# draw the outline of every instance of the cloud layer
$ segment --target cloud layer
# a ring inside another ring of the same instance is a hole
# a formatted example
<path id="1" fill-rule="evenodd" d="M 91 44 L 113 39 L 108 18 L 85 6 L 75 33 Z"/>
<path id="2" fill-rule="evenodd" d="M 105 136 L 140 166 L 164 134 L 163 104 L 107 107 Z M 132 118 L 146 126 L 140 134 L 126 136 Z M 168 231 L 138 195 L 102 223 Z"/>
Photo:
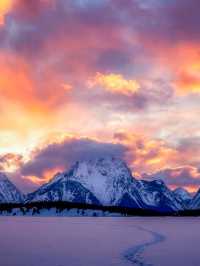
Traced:
<path id="1" fill-rule="evenodd" d="M 46 181 L 55 171 L 67 168 L 74 161 L 84 158 L 84 153 L 88 156 L 101 156 L 105 153 L 119 156 L 126 160 L 139 177 L 144 173 L 150 175 L 164 171 L 172 182 L 168 182 L 171 186 L 181 184 L 190 187 L 198 185 L 200 127 L 198 121 L 200 113 L 199 107 L 200 93 L 200 49 L 199 12 L 200 4 L 195 0 L 181 0 L 169 1 L 155 0 L 151 1 L 139 0 L 97 0 L 93 1 L 83 0 L 3 0 L 0 4 L 0 107 L 1 114 L 0 129 L 0 169 L 7 171 L 18 169 L 12 178 L 22 183 L 28 180 L 34 185 Z M 176 169 L 183 169 L 178 177 L 179 183 L 170 175 Z"/>

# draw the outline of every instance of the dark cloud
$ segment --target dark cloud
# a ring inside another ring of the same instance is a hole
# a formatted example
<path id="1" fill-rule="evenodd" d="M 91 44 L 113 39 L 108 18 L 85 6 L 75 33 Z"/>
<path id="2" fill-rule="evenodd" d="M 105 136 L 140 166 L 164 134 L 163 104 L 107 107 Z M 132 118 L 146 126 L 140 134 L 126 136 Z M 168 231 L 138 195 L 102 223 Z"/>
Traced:
<path id="1" fill-rule="evenodd" d="M 124 73 L 125 71 L 126 70 L 131 67 L 132 63 L 130 55 L 130 51 L 125 51 L 121 49 L 118 50 L 114 48 L 110 48 L 97 55 L 97 58 L 95 63 L 98 70 L 104 72 L 110 72 L 110 70 L 111 70 L 117 73 Z"/>
<path id="2" fill-rule="evenodd" d="M 164 15 L 165 19 L 165 23 L 163 23 L 165 35 L 163 33 L 163 39 L 166 35 L 169 39 L 170 40 L 174 40 L 182 42 L 183 41 L 200 41 L 200 34 L 198 24 L 199 26 L 200 20 L 199 12 L 200 6 L 200 2 L 195 0 L 189 0 L 191 1 L 183 0 L 178 0 L 176 1 L 172 1 L 168 4 L 166 9 L 164 5 L 162 14 Z"/>
<path id="3" fill-rule="evenodd" d="M 77 161 L 83 160 L 87 160 L 95 158 L 103 157 L 107 156 L 124 157 L 124 153 L 126 152 L 126 148 L 123 145 L 117 144 L 98 142 L 93 140 L 87 139 L 67 139 L 61 143 L 57 143 L 51 144 L 42 149 L 37 150 L 30 161 L 23 165 L 21 169 L 21 174 L 25 176 L 37 176 L 38 178 L 42 178 L 44 173 L 49 170 L 58 169 L 58 168 L 67 170 L 73 164 Z"/>
<path id="4" fill-rule="evenodd" d="M 200 34 L 198 26 L 200 22 L 199 12 L 200 4 L 198 1 L 194 0 L 188 1 L 189 0 L 163 1 L 159 0 L 151 1 L 123 1 L 117 0 L 115 3 L 121 11 L 125 12 L 126 15 L 124 21 L 126 23 L 134 30 L 141 39 L 148 41 L 154 44 L 157 40 L 157 45 L 161 42 L 166 42 L 171 46 L 181 42 L 191 42 L 195 41 L 199 42 L 200 38 Z"/>
<path id="5" fill-rule="evenodd" d="M 2 43 L 9 43 L 9 47 L 26 56 L 31 55 L 33 49 L 35 51 L 34 56 L 41 54 L 41 55 L 53 45 L 61 45 L 66 46 L 67 50 L 72 50 L 76 47 L 84 49 L 88 48 L 96 50 L 104 48 L 106 44 L 106 39 L 116 41 L 115 44 L 120 43 L 120 34 L 115 34 L 117 30 L 116 23 L 118 26 L 118 17 L 111 11 L 112 7 L 111 5 L 99 5 L 98 8 L 94 5 L 82 7 L 74 4 L 74 1 L 53 0 L 45 1 L 40 0 L 32 1 L 21 0 L 17 2 L 12 11 L 8 15 L 4 28 L 0 31 Z M 112 35 L 110 30 L 114 30 Z"/>
<path id="6" fill-rule="evenodd" d="M 143 1 L 134 0 L 130 1 L 125 0 L 97 1 L 91 1 L 39 0 L 18 0 L 11 11 L 7 16 L 7 22 L 0 31 L 1 45 L 6 43 L 10 49 L 14 49 L 18 52 L 27 55 L 31 55 L 34 49 L 34 55 L 46 53 L 50 47 L 52 42 L 58 43 L 61 42 L 71 50 L 72 46 L 84 49 L 92 49 L 97 52 L 102 54 L 102 59 L 97 60 L 97 64 L 105 64 L 107 55 L 106 49 L 114 48 L 119 51 L 119 56 L 113 55 L 116 61 L 127 62 L 127 55 L 121 56 L 120 54 L 126 53 L 133 56 L 134 43 L 140 39 L 140 47 L 147 49 L 148 42 L 155 43 L 166 42 L 171 44 L 172 40 L 174 45 L 178 42 L 186 42 L 199 41 L 200 35 L 198 26 L 200 23 L 199 10 L 200 6 L 199 2 L 195 0 L 157 1 L 152 1 L 147 4 Z"/>

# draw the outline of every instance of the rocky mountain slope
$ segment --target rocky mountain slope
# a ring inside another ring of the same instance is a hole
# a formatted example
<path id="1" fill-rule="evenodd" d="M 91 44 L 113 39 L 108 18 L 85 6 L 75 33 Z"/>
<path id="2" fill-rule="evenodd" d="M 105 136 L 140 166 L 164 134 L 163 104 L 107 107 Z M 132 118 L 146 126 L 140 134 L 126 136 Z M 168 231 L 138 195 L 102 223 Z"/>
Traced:
<path id="1" fill-rule="evenodd" d="M 23 202 L 24 198 L 23 194 L 19 191 L 16 187 L 7 177 L 4 173 L 0 173 L 0 203 L 18 203 Z"/>
<path id="2" fill-rule="evenodd" d="M 192 196 L 189 192 L 182 188 L 178 188 L 173 191 L 177 200 L 180 202 L 182 202 L 184 204 L 184 208 L 187 209 L 188 209 L 192 201 Z"/>
<path id="3" fill-rule="evenodd" d="M 138 180 L 134 178 L 130 170 L 122 160 L 108 157 L 86 161 L 77 162 L 70 170 L 56 175 L 47 183 L 42 186 L 32 193 L 28 194 L 25 198 L 19 190 L 10 182 L 5 174 L 1 173 L 0 176 L 0 203 L 16 203 L 23 202 L 27 203 L 42 202 L 67 202 L 96 205 L 101 206 L 114 206 L 138 209 L 154 210 L 164 212 L 184 210 L 189 208 L 193 209 L 200 208 L 200 190 L 193 199 L 188 192 L 181 188 L 172 191 L 165 185 L 163 181 L 159 180 L 150 181 Z"/>
<path id="4" fill-rule="evenodd" d="M 190 202 L 188 208 L 189 209 L 195 210 L 196 209 L 200 209 L 200 189 L 199 189 L 193 198 Z"/>
<path id="5" fill-rule="evenodd" d="M 121 160 L 114 158 L 102 158 L 100 159 L 92 160 L 88 161 L 78 162 L 72 167 L 70 171 L 58 174 L 48 183 L 44 185 L 36 191 L 28 195 L 27 202 L 46 201 L 67 201 L 89 203 L 97 205 L 97 204 L 105 206 L 119 206 L 133 208 L 141 208 L 159 210 L 159 211 L 182 210 L 184 206 L 183 203 L 176 198 L 173 192 L 168 189 L 162 181 L 140 181 L 135 179 L 126 164 Z"/>

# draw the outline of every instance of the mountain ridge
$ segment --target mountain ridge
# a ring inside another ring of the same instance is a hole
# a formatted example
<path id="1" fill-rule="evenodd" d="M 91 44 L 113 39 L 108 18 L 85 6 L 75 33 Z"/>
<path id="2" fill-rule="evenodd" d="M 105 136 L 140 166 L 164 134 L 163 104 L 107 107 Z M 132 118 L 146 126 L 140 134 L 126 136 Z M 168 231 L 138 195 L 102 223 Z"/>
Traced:
<path id="1" fill-rule="evenodd" d="M 18 189 L 8 178 L 5 173 L 0 172 L 0 203 L 19 203 L 24 201 L 24 196 Z"/>
<path id="2" fill-rule="evenodd" d="M 69 193 L 69 187 L 66 185 L 70 182 L 76 182 L 74 185 L 80 184 L 82 186 L 76 189 L 79 190 L 79 194 L 83 194 L 83 188 L 92 194 L 89 196 L 98 201 L 101 206 L 119 206 L 133 208 L 140 208 L 164 211 L 175 211 L 184 209 L 184 204 L 177 199 L 172 191 L 167 188 L 163 181 L 159 180 L 149 181 L 139 180 L 135 179 L 127 165 L 122 160 L 115 158 L 100 158 L 92 160 L 77 162 L 70 170 L 56 175 L 46 184 L 33 193 L 29 194 L 27 198 L 27 202 L 46 200 L 47 201 L 52 201 L 63 200 L 63 194 Z M 75 202 L 80 202 L 76 195 L 72 195 Z M 82 202 L 88 203 L 85 197 Z M 60 185 L 60 191 L 59 189 L 58 182 Z M 64 189 L 64 185 L 65 183 L 65 192 Z"/>
<path id="3" fill-rule="evenodd" d="M 125 208 L 155 210 L 161 212 L 174 212 L 183 210 L 200 208 L 200 191 L 195 195 L 194 200 L 184 189 L 180 188 L 173 191 L 168 188 L 162 180 L 154 180 L 150 181 L 144 180 L 139 180 L 134 177 L 125 162 L 117 158 L 111 157 L 107 157 L 84 161 L 77 162 L 71 167 L 69 171 L 65 171 L 57 174 L 48 182 L 40 187 L 35 191 L 24 196 L 8 179 L 5 174 L 0 174 L 0 203 L 14 203 L 23 202 L 27 204 L 37 202 L 67 202 L 105 206 L 115 206 Z M 7 200 L 1 200 L 2 188 L 5 188 L 4 197 Z M 10 187 L 11 192 L 7 191 Z M 11 194 L 12 196 L 7 196 Z"/>

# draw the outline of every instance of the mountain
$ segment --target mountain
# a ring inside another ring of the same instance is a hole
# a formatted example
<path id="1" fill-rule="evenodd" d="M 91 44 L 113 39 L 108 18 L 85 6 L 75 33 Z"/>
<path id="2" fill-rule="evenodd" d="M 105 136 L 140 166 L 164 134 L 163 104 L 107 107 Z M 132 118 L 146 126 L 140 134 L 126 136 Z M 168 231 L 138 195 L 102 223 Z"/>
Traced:
<path id="1" fill-rule="evenodd" d="M 23 202 L 24 197 L 23 196 L 21 192 L 17 189 L 13 183 L 11 183 L 11 182 L 4 173 L 0 173 L 0 203 L 18 203 Z"/>
<path id="2" fill-rule="evenodd" d="M 28 202 L 39 201 L 69 201 L 85 203 L 98 204 L 106 206 L 127 206 L 136 208 L 140 208 L 135 196 L 129 193 L 131 186 L 136 180 L 132 176 L 131 172 L 123 161 L 113 158 L 103 158 L 89 161 L 78 162 L 72 167 L 70 171 L 58 174 L 48 183 L 44 185 L 35 192 L 28 195 L 27 200 Z"/>
<path id="3" fill-rule="evenodd" d="M 187 209 L 187 207 L 188 209 L 192 199 L 192 197 L 190 193 L 186 190 L 182 188 L 178 188 L 173 191 L 173 192 L 175 196 L 178 201 L 183 203 L 185 208 Z"/>
<path id="4" fill-rule="evenodd" d="M 57 174 L 50 182 L 44 185 L 34 192 L 27 196 L 27 202 L 54 201 L 66 201 L 107 206 L 116 206 L 134 208 L 158 210 L 164 212 L 182 210 L 184 207 L 183 203 L 178 200 L 173 192 L 168 189 L 163 182 L 158 180 L 152 181 L 136 180 L 127 166 L 122 160 L 108 157 L 109 158 L 94 159 L 94 160 L 78 162 L 67 172 Z"/>
<path id="5" fill-rule="evenodd" d="M 175 211 L 184 209 L 184 205 L 181 202 L 177 200 L 173 192 L 166 186 L 162 180 L 146 181 L 142 180 L 138 180 L 137 185 L 137 190 L 139 194 L 143 203 L 142 208 L 149 209 L 158 210 L 162 212 Z"/>
<path id="6" fill-rule="evenodd" d="M 189 207 L 189 209 L 195 209 L 193 210 L 197 209 L 200 209 L 200 189 L 199 189 L 193 198 L 190 202 Z"/>
<path id="7" fill-rule="evenodd" d="M 35 192 L 28 195 L 26 199 L 26 202 L 35 202 L 50 201 L 48 202 L 63 201 L 76 202 L 89 204 L 100 205 L 99 201 L 98 200 L 89 190 L 84 187 L 78 182 L 70 180 L 68 180 L 64 175 L 63 178 L 60 178 L 56 180 L 50 182 L 50 184 L 46 184 L 41 187 L 36 191 Z"/>

